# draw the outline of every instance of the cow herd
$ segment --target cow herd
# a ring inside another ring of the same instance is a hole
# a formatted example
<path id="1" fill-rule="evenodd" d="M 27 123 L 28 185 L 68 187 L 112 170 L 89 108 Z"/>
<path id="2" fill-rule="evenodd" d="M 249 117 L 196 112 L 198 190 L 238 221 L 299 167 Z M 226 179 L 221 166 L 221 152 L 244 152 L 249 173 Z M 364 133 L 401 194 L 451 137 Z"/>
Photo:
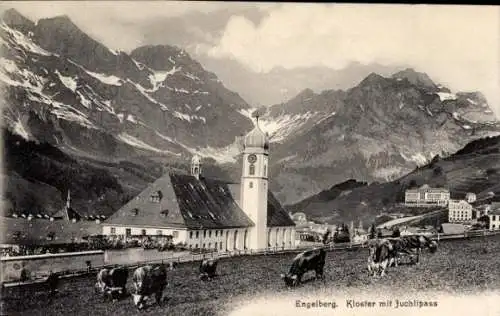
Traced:
<path id="1" fill-rule="evenodd" d="M 141 266 L 135 269 L 132 275 L 132 279 L 133 291 L 132 296 L 134 304 L 138 309 L 143 309 L 149 297 L 153 297 L 158 305 L 161 305 L 163 301 L 163 292 L 168 283 L 167 278 L 167 272 L 176 269 L 178 263 L 170 262 L 171 263 L 151 264 Z M 110 268 L 103 268 L 98 272 L 95 287 L 96 293 L 100 293 L 104 299 L 110 299 L 115 300 L 125 297 L 127 294 L 126 286 L 129 275 L 129 271 L 127 267 L 121 266 Z M 199 268 L 200 275 L 199 276 L 201 280 L 212 280 L 216 275 L 216 271 L 218 259 L 205 259 L 201 261 Z"/>
<path id="2" fill-rule="evenodd" d="M 416 260 L 418 264 L 422 249 L 428 248 L 432 252 L 437 251 L 437 242 L 421 235 L 369 240 L 367 244 L 369 251 L 367 268 L 371 276 L 379 275 L 384 276 L 387 268 L 393 265 L 398 266 L 402 255 L 416 255 Z M 152 264 L 141 266 L 135 269 L 132 276 L 133 291 L 132 295 L 134 304 L 138 309 L 143 309 L 148 298 L 153 297 L 159 306 L 163 301 L 163 292 L 167 284 L 167 272 L 176 269 L 176 263 L 168 263 L 166 264 Z M 325 246 L 304 251 L 296 256 L 292 261 L 289 271 L 285 274 L 280 275 L 287 287 L 294 287 L 300 284 L 304 275 L 310 271 L 314 271 L 317 279 L 324 279 L 324 268 L 326 260 L 326 253 Z M 108 298 L 115 300 L 127 294 L 126 285 L 129 274 L 127 267 L 104 268 L 99 271 L 95 288 L 97 292 Z M 213 258 L 201 260 L 199 268 L 199 278 L 204 281 L 213 279 L 216 275 L 218 260 Z"/>
<path id="3" fill-rule="evenodd" d="M 408 255 L 412 257 L 412 262 L 418 263 L 423 249 L 428 249 L 432 253 L 437 252 L 437 242 L 423 235 L 414 235 L 395 238 L 391 238 L 370 240 L 368 246 L 369 250 L 368 263 L 368 271 L 374 276 L 378 274 L 384 277 L 387 267 L 393 266 L 397 267 L 401 260 L 401 255 Z"/>

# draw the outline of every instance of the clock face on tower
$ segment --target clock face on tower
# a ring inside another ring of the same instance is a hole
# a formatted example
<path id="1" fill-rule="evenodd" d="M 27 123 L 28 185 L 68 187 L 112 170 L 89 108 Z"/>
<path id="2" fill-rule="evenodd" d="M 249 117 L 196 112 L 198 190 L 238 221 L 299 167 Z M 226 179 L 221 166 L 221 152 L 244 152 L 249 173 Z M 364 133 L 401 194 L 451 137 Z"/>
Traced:
<path id="1" fill-rule="evenodd" d="M 250 154 L 247 159 L 248 159 L 248 162 L 251 163 L 255 163 L 257 159 L 257 156 L 254 154 Z"/>

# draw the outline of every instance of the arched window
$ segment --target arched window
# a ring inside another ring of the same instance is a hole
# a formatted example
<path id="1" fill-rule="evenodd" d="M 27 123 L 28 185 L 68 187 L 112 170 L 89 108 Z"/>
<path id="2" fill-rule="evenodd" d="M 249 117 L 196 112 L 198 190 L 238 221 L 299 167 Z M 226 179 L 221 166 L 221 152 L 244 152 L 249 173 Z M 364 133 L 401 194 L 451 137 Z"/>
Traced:
<path id="1" fill-rule="evenodd" d="M 253 188 L 253 183 L 251 180 L 249 183 L 249 188 Z"/>
<path id="2" fill-rule="evenodd" d="M 253 164 L 252 163 L 249 167 L 249 175 L 254 175 L 255 173 L 255 165 Z"/>
<path id="3" fill-rule="evenodd" d="M 267 176 L 267 167 L 268 166 L 264 165 L 263 172 L 264 176 Z"/>

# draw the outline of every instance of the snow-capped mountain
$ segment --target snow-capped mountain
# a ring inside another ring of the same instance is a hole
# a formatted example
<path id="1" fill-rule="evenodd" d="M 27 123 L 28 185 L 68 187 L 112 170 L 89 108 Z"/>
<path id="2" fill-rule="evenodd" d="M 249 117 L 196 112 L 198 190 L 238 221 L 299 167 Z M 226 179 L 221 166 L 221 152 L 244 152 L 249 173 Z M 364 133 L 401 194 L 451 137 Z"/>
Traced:
<path id="1" fill-rule="evenodd" d="M 346 91 L 324 91 L 318 94 L 307 89 L 287 103 L 270 108 L 263 120 L 271 129 L 274 142 L 272 174 L 275 181 L 272 185 L 282 200 L 292 203 L 350 178 L 362 181 L 387 181 L 401 176 L 411 171 L 418 165 L 425 165 L 436 155 L 445 156 L 457 150 L 473 139 L 500 134 L 500 125 L 481 93 L 454 93 L 431 80 L 426 74 L 410 69 L 406 69 L 387 78 L 372 73 L 356 86 Z"/>
<path id="2" fill-rule="evenodd" d="M 227 89 L 214 73 L 207 71 L 183 49 L 168 45 L 140 47 L 128 53 L 112 50 L 88 36 L 65 16 L 43 19 L 34 23 L 13 10 L 4 12 L 0 30 L 0 79 L 4 109 L 3 113 L 4 123 L 11 132 L 29 140 L 48 143 L 72 155 L 104 161 L 132 161 L 136 164 L 151 165 L 185 164 L 195 152 L 223 164 L 226 172 L 236 179 L 241 175 L 238 163 L 239 145 L 235 138 L 249 131 L 254 123 L 251 116 L 253 109 L 237 94 Z M 483 96 L 477 92 L 464 93 L 452 91 L 435 83 L 425 74 L 407 69 L 387 78 L 373 73 L 349 90 L 326 90 L 319 93 L 306 89 L 285 103 L 262 109 L 263 115 L 259 120 L 261 127 L 271 135 L 272 147 L 271 186 L 283 203 L 289 204 L 351 178 L 362 181 L 385 180 L 400 176 L 437 155 L 451 153 L 471 140 L 500 131 L 498 124 Z M 136 182 L 131 174 L 123 175 L 122 170 L 113 170 L 117 176 L 125 177 L 128 185 Z"/>
<path id="3" fill-rule="evenodd" d="M 237 147 L 233 145 L 235 137 L 248 131 L 253 125 L 251 120 L 240 112 L 249 108 L 246 102 L 236 94 L 226 89 L 216 75 L 205 70 L 182 49 L 169 46 L 150 46 L 138 48 L 129 54 L 113 51 L 88 36 L 65 16 L 39 20 L 36 24 L 22 16 L 14 10 L 4 12 L 0 33 L 2 51 L 0 63 L 0 78 L 3 83 L 5 102 L 8 106 L 4 114 L 6 124 L 10 129 L 27 138 L 47 142 L 72 150 L 123 157 L 137 153 L 166 155 L 173 158 L 198 152 L 221 161 L 230 161 Z"/>

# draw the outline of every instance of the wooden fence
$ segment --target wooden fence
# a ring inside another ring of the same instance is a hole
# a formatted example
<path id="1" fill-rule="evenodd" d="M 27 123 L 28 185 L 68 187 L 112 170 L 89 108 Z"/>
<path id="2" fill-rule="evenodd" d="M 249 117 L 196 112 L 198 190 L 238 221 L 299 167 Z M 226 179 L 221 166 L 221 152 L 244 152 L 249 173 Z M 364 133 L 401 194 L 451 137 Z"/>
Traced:
<path id="1" fill-rule="evenodd" d="M 314 247 L 323 247 L 326 251 L 345 250 L 351 250 L 355 251 L 366 247 L 366 244 L 360 243 L 351 243 L 347 242 L 328 245 L 323 245 L 319 243 L 316 245 L 310 245 L 298 246 L 291 249 L 275 248 L 271 248 L 260 250 L 238 250 L 226 252 L 216 252 L 201 254 L 187 254 L 183 256 L 162 259 L 160 260 L 150 260 L 138 261 L 131 264 L 124 265 L 130 269 L 134 269 L 145 264 L 154 264 L 174 262 L 181 263 L 193 262 L 200 261 L 207 258 L 227 258 L 241 256 L 274 255 L 293 253 L 298 253 Z M 437 240 L 445 240 L 464 239 L 493 236 L 500 234 L 500 230 L 496 231 L 480 230 L 482 231 L 471 231 L 460 234 L 437 234 L 430 237 Z M 58 273 L 63 278 L 91 274 L 96 274 L 101 268 L 110 268 L 116 266 L 116 264 L 107 264 L 100 266 L 94 266 L 90 269 L 67 269 Z"/>

